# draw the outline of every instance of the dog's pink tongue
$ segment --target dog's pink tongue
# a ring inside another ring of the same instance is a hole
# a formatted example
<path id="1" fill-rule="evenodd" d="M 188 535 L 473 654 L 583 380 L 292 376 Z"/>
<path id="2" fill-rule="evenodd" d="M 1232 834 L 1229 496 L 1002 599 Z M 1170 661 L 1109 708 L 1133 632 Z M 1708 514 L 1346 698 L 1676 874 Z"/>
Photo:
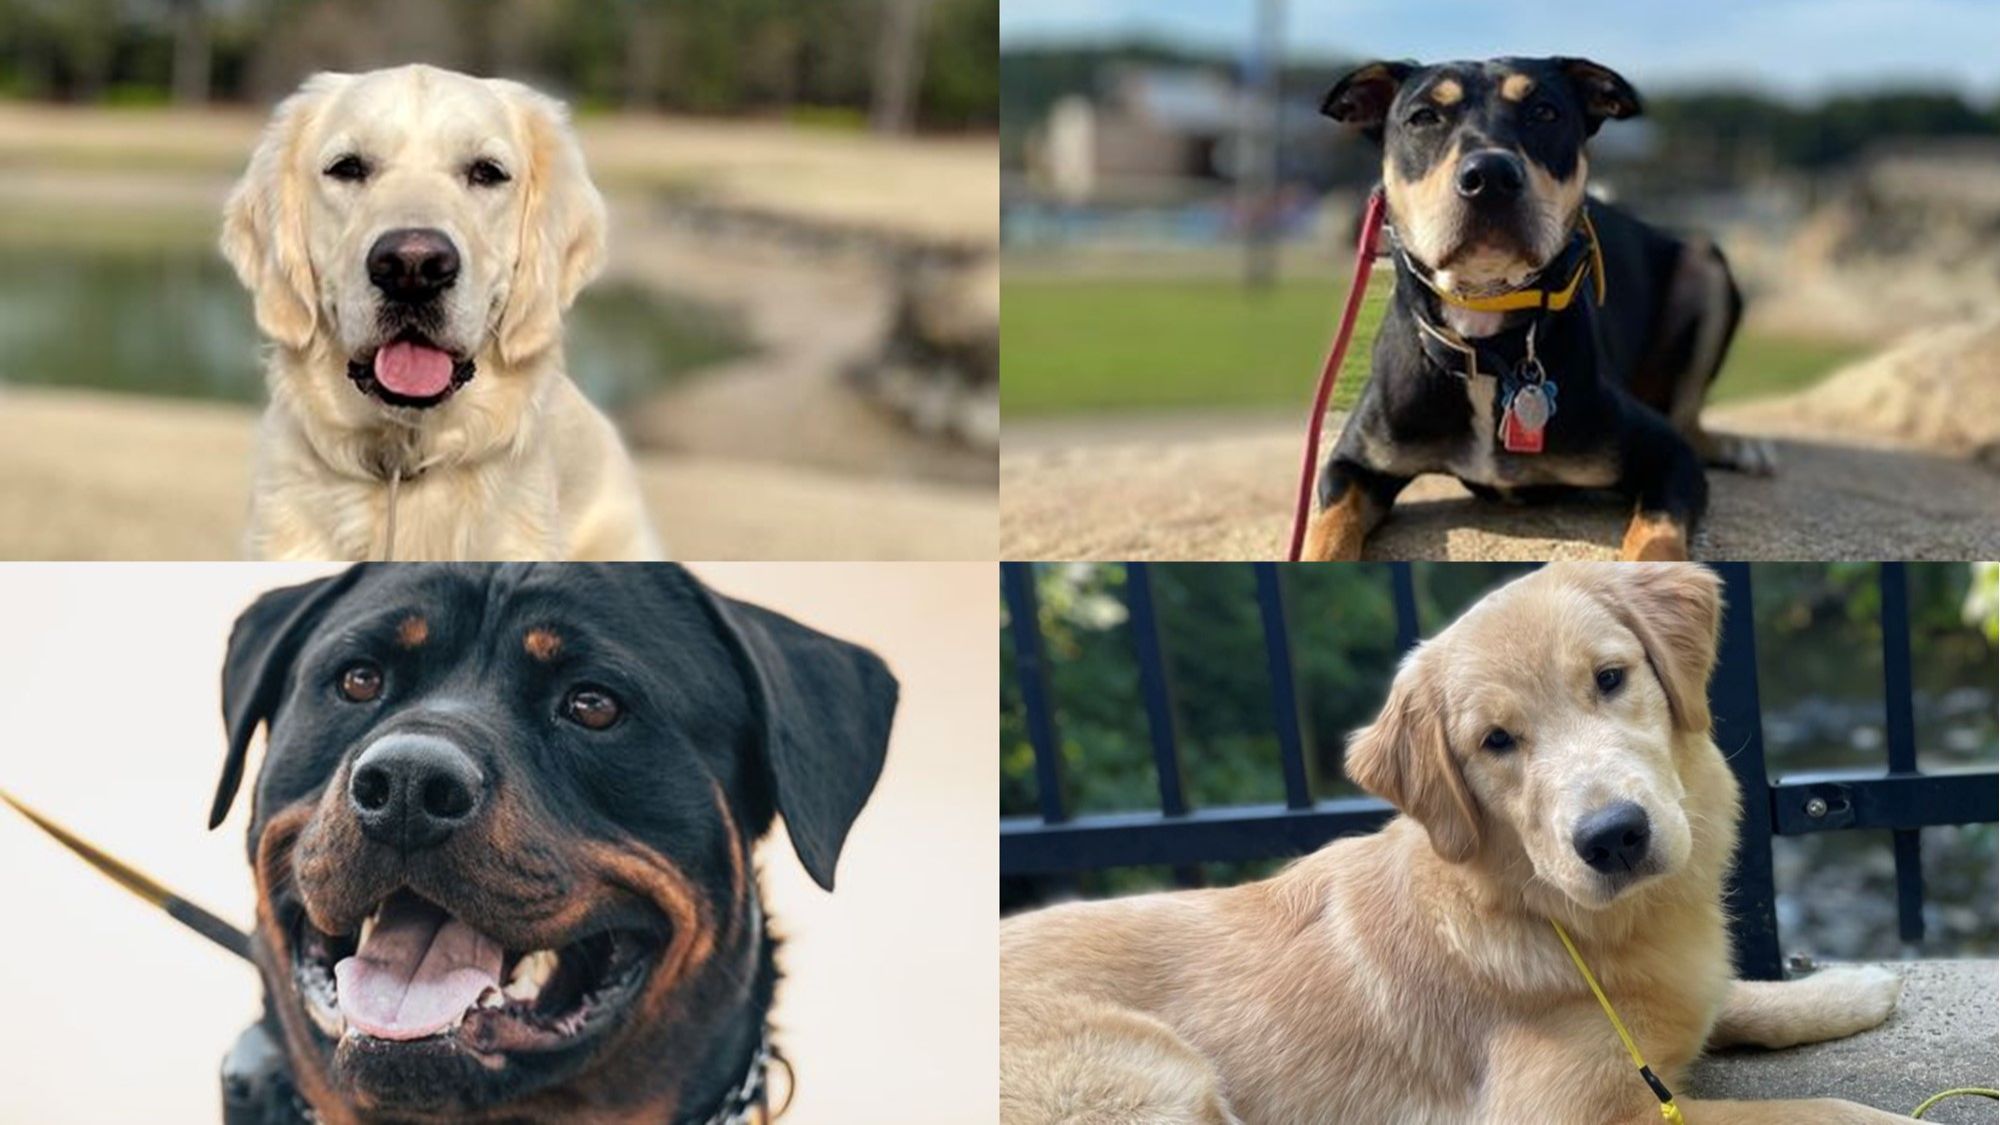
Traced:
<path id="1" fill-rule="evenodd" d="M 409 341 L 396 341 L 380 348 L 374 356 L 374 372 L 377 382 L 395 394 L 413 398 L 430 398 L 444 393 L 449 387 L 454 365 L 449 353 Z"/>
<path id="2" fill-rule="evenodd" d="M 386 903 L 374 928 L 354 955 L 335 965 L 338 1005 L 349 1026 L 380 1039 L 401 1040 L 424 1038 L 450 1029 L 488 986 L 498 988 L 504 953 L 498 943 L 425 901 L 404 892 Z"/>

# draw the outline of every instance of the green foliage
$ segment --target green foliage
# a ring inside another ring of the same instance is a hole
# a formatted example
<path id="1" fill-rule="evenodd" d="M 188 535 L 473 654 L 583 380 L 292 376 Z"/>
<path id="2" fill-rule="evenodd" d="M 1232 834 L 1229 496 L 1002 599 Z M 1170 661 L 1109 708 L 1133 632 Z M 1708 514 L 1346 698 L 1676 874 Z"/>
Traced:
<path id="1" fill-rule="evenodd" d="M 281 92 L 264 86 L 299 67 L 385 65 L 415 57 L 476 72 L 520 73 L 547 82 L 587 107 L 656 107 L 696 113 L 733 114 L 818 108 L 865 114 L 872 95 L 886 0 L 620 0 L 407 0 L 409 7 L 445 9 L 445 18 L 427 21 L 386 16 L 372 0 L 61 0 L 0 0 L 0 87 L 40 98 L 146 105 L 167 100 L 176 58 L 174 10 L 192 3 L 205 13 L 199 26 L 209 54 L 213 96 L 225 100 L 261 100 Z M 997 0 L 929 0 L 920 48 L 917 116 L 926 126 L 987 129 L 997 121 Z M 420 29 L 400 39 L 386 29 Z"/>
<path id="2" fill-rule="evenodd" d="M 1882 676 L 1878 567 L 1870 563 L 1759 564 L 1753 568 L 1760 685 L 1771 774 L 1830 766 L 1881 768 Z M 1152 567 L 1155 601 L 1173 687 L 1185 790 L 1195 808 L 1280 802 L 1283 792 L 1263 631 L 1251 567 L 1227 564 L 1165 564 Z M 1126 608 L 1126 569 L 1111 564 L 1047 564 L 1034 568 L 1042 634 L 1061 747 L 1066 808 L 1077 813 L 1159 808 L 1158 788 Z M 1308 768 L 1317 798 L 1353 793 L 1340 771 L 1342 741 L 1379 708 L 1397 658 L 1389 568 L 1376 564 L 1282 567 L 1289 598 L 1289 628 L 1308 743 Z M 1991 764 L 1994 754 L 1995 642 L 1966 620 L 1974 570 L 1967 564 L 1913 564 L 1908 568 L 1914 681 L 1918 699 L 1918 740 L 1925 768 Z M 1038 808 L 1033 763 L 1008 629 L 1003 623 L 1000 766 L 1002 815 L 1034 815 Z M 1489 589 L 1530 568 L 1523 564 L 1413 564 L 1421 631 L 1433 634 Z M 1826 729 L 1776 737 L 1779 718 L 1795 727 L 1829 713 Z M 1096 889 L 1130 889 L 1160 876 L 1128 873 Z M 1984 713 L 1936 706 L 1954 695 L 1983 701 Z"/>

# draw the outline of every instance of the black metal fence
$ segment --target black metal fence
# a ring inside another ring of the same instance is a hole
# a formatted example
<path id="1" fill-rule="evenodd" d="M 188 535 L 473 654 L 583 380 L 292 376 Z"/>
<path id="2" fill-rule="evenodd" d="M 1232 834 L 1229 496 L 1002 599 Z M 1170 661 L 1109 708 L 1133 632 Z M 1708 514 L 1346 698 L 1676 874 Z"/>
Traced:
<path id="1" fill-rule="evenodd" d="M 1170 865 L 1187 880 L 1198 863 L 1296 857 L 1344 834 L 1373 831 L 1395 812 L 1373 797 L 1315 800 L 1308 784 L 1307 749 L 1289 625 L 1285 568 L 1277 564 L 1253 565 L 1285 792 L 1284 805 L 1190 808 L 1184 791 L 1172 688 L 1147 564 L 1127 564 L 1126 598 L 1135 657 L 1158 781 L 1159 810 L 1071 816 L 1066 806 L 1056 719 L 1031 563 L 1004 563 L 1001 588 L 1008 608 L 1020 699 L 1034 756 L 1039 816 L 1001 819 L 1001 876 L 1050 876 L 1121 866 Z M 1900 938 L 1921 941 L 1923 888 L 1918 830 L 1924 827 L 1994 822 L 2000 809 L 2000 777 L 1993 769 L 1924 774 L 1917 769 L 1910 649 L 1909 602 L 1905 564 L 1883 563 L 1879 571 L 1888 771 L 1839 771 L 1770 779 L 1765 765 L 1749 565 L 1718 563 L 1728 605 L 1717 667 L 1710 688 L 1716 740 L 1727 747 L 1745 797 L 1739 849 L 1726 894 L 1739 975 L 1750 980 L 1782 977 L 1770 839 L 1776 835 L 1886 828 L 1893 840 Z M 1390 565 L 1399 652 L 1414 646 L 1418 633 L 1415 590 L 1408 564 Z"/>

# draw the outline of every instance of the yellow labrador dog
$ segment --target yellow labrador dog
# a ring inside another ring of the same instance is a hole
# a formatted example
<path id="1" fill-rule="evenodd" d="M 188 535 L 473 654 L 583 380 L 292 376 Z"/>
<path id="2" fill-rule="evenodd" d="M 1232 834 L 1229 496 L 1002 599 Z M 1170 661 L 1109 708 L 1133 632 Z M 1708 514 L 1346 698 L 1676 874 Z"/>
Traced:
<path id="1" fill-rule="evenodd" d="M 271 397 L 257 446 L 248 546 L 254 557 L 336 559 L 646 559 L 662 553 L 644 511 L 634 469 L 613 428 L 563 373 L 561 315 L 604 260 L 605 214 L 559 103 L 518 83 L 408 66 L 362 74 L 318 74 L 280 105 L 226 207 L 221 248 L 254 297 L 256 323 L 273 344 L 267 377 Z"/>
<path id="2" fill-rule="evenodd" d="M 1900 981 L 1885 970 L 1848 968 L 1789 983 L 1733 982 L 1720 892 L 1740 812 L 1737 783 L 1710 737 L 1706 683 L 1715 659 L 1721 610 L 1718 578 L 1692 564 L 1555 564 L 1498 590 L 1405 659 L 1379 719 L 1353 737 L 1346 766 L 1357 783 L 1397 805 L 1402 814 L 1377 834 L 1335 842 L 1260 884 L 1059 906 L 1002 925 L 1001 1102 L 1005 1125 L 1053 1123 L 1659 1125 L 1662 1113 L 1549 924 L 1566 927 L 1659 1075 L 1674 1089 L 1705 1044 L 1785 1046 L 1843 1036 L 1877 1025 L 1892 1012 Z M 1906 1119 L 1843 1101 L 1710 1101 L 1677 1097 L 1689 1125 L 1857 1125 Z"/>

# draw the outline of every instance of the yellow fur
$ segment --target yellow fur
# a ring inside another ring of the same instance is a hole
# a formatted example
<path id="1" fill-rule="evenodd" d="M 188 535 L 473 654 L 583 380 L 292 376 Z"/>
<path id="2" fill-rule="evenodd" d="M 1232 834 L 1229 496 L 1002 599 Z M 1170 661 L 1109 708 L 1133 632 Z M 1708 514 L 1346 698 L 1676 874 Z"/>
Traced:
<path id="1" fill-rule="evenodd" d="M 1404 809 L 1381 833 L 1335 842 L 1259 884 L 1054 907 L 1002 923 L 1002 1120 L 1007 1125 L 1240 1121 L 1261 1125 L 1349 1122 L 1652 1125 L 1660 1112 L 1547 922 L 1553 916 L 1569 930 L 1657 1072 L 1675 1084 L 1714 1029 L 1736 1041 L 1800 1042 L 1849 1034 L 1886 1018 L 1895 982 L 1855 973 L 1842 984 L 1732 985 L 1720 895 L 1740 805 L 1735 780 L 1709 736 L 1702 693 L 1715 658 L 1720 582 L 1702 567 L 1556 564 L 1493 593 L 1405 662 L 1380 720 L 1354 737 L 1349 771 Z M 1611 799 L 1638 801 L 1653 820 L 1660 869 L 1609 898 L 1569 843 L 1577 816 Z M 1887 1122 L 1899 1117 L 1841 1102 L 1709 1102 L 1679 1098 L 1690 1125 Z M 1505 755 L 1479 749 L 1483 732 L 1498 724 L 1520 741 Z M 1625 686 L 1607 697 L 1594 686 L 1596 671 L 1624 666 Z"/>

